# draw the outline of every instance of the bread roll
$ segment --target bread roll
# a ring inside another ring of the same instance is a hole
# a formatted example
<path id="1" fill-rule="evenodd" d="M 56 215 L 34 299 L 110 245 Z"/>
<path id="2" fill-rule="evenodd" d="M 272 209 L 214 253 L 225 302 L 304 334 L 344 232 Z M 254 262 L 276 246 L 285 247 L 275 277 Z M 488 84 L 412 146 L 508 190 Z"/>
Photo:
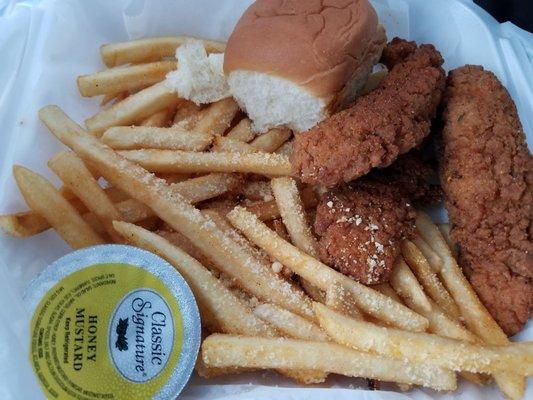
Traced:
<path id="1" fill-rule="evenodd" d="M 252 119 L 254 129 L 262 132 L 272 127 L 283 125 L 299 131 L 305 131 L 335 111 L 348 105 L 364 85 L 373 65 L 378 61 L 386 41 L 385 33 L 371 4 L 366 0 L 258 0 L 248 8 L 239 21 L 228 41 L 224 59 L 224 72 L 228 79 L 231 93 Z"/>

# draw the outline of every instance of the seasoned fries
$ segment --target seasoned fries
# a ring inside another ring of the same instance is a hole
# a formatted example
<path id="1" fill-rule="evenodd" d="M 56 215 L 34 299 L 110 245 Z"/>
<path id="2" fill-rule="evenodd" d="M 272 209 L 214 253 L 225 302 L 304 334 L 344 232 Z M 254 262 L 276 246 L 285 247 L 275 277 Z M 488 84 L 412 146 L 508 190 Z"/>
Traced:
<path id="1" fill-rule="evenodd" d="M 296 183 L 292 178 L 286 177 L 281 178 L 276 178 L 271 180 L 271 186 L 280 214 L 290 236 L 292 243 L 301 250 L 316 258 L 317 256 L 316 241 L 306 220 L 304 209 Z"/>
<path id="2" fill-rule="evenodd" d="M 286 157 L 274 154 L 262 153 L 238 154 L 230 152 L 198 153 L 192 152 L 164 150 L 128 150 L 118 152 L 124 157 L 150 171 L 162 173 L 186 173 L 225 172 L 254 173 L 269 176 L 283 176 L 290 175 L 291 171 L 291 166 L 290 161 Z"/>
<path id="3" fill-rule="evenodd" d="M 174 116 L 173 125 L 184 129 L 188 129 L 192 127 L 197 120 L 199 116 L 199 111 L 202 108 L 191 101 L 186 100 L 182 100 L 178 105 L 176 112 Z"/>
<path id="4" fill-rule="evenodd" d="M 166 127 L 169 123 L 175 109 L 171 105 L 171 107 L 162 110 L 155 113 L 140 122 L 140 126 L 149 127 Z"/>
<path id="5" fill-rule="evenodd" d="M 186 131 L 176 128 L 166 128 L 154 127 L 134 126 L 124 127 L 113 127 L 106 130 L 101 139 L 106 144 L 112 148 L 118 150 L 145 149 L 162 149 L 175 150 L 202 151 L 210 145 L 213 139 L 212 135 L 203 133 Z"/>
<path id="6" fill-rule="evenodd" d="M 210 174 L 176 183 L 170 185 L 171 189 L 176 191 L 187 199 L 193 204 L 219 196 L 237 187 L 241 180 L 238 176 L 227 174 Z"/>
<path id="7" fill-rule="evenodd" d="M 50 225 L 46 219 L 40 215 L 32 211 L 28 211 L 19 213 L 4 215 L 0 215 L 0 226 L 5 232 L 11 236 L 23 238 L 35 235 L 44 231 L 50 228 Z"/>
<path id="8" fill-rule="evenodd" d="M 295 181 L 292 178 L 285 177 L 281 178 L 276 178 L 271 180 L 271 185 L 274 196 L 284 224 L 293 244 L 301 250 L 310 255 L 316 258 L 318 256 L 316 239 L 313 235 L 310 227 L 307 222 L 303 204 Z M 321 298 L 320 289 L 315 287 L 311 282 L 307 282 L 303 277 L 300 280 L 305 291 L 315 298 Z"/>
<path id="9" fill-rule="evenodd" d="M 510 343 L 505 334 L 485 308 L 464 276 L 439 230 L 427 215 L 419 213 L 416 223 L 417 229 L 422 237 L 434 250 L 442 260 L 442 266 L 439 272 L 443 281 L 459 308 L 462 316 L 468 327 L 488 344 L 505 346 Z M 525 389 L 525 380 L 522 376 L 508 372 L 495 374 L 495 379 L 502 392 L 510 398 L 517 399 L 522 397 Z"/>
<path id="10" fill-rule="evenodd" d="M 402 244 L 402 253 L 405 260 L 411 269 L 415 274 L 427 293 L 447 314 L 456 319 L 460 318 L 460 313 L 457 306 L 452 298 L 439 279 L 437 275 L 430 266 L 427 260 L 415 244 L 409 241 L 404 241 Z"/>
<path id="11" fill-rule="evenodd" d="M 280 129 L 274 128 L 265 133 L 260 135 L 251 142 L 251 146 L 266 152 L 274 152 L 284 143 L 291 137 L 291 131 L 287 129 Z"/>
<path id="12" fill-rule="evenodd" d="M 121 220 L 121 214 L 92 175 L 78 156 L 69 152 L 61 152 L 48 161 L 48 165 L 53 172 L 62 180 L 66 187 L 68 187 L 100 221 L 108 233 L 113 239 L 117 239 L 112 224 L 112 220 Z"/>
<path id="13" fill-rule="evenodd" d="M 50 228 L 50 225 L 46 219 L 33 210 L 6 215 L 0 215 L 0 227 L 9 235 L 17 237 L 29 237 L 40 233 Z M 59 191 L 62 196 L 80 213 L 88 212 L 86 208 L 75 196 L 68 188 L 62 187 Z M 113 187 L 109 187 L 104 189 L 108 197 L 114 202 L 120 202 L 127 198 L 123 192 Z"/>
<path id="14" fill-rule="evenodd" d="M 115 222 L 114 225 L 117 231 L 129 242 L 161 256 L 171 263 L 184 277 L 192 289 L 196 299 L 216 320 L 220 329 L 224 332 L 239 334 L 252 334 L 262 336 L 273 336 L 275 331 L 252 313 L 245 304 L 236 297 L 222 284 L 214 277 L 210 271 L 189 255 L 160 236 L 137 226 L 122 222 Z"/>
<path id="15" fill-rule="evenodd" d="M 53 185 L 43 177 L 23 167 L 15 166 L 12 170 L 20 190 L 26 202 L 30 208 L 45 218 L 48 222 L 58 233 L 72 248 L 76 249 L 104 243 L 103 239 L 95 233 L 93 229 L 84 221 L 74 207 L 65 199 L 61 195 Z"/>
<path id="16" fill-rule="evenodd" d="M 161 110 L 177 104 L 178 100 L 177 94 L 167 87 L 163 81 L 140 91 L 115 104 L 108 109 L 99 112 L 85 121 L 87 128 L 99 137 L 107 129 L 116 126 L 121 126 L 133 124 L 140 121 Z"/>
<path id="17" fill-rule="evenodd" d="M 252 153 L 260 151 L 249 144 L 243 141 L 226 137 L 220 136 L 215 138 L 213 147 L 211 151 L 222 152 L 229 152 L 246 154 L 247 153 Z"/>
<path id="18" fill-rule="evenodd" d="M 443 237 L 446 241 L 454 258 L 458 259 L 457 258 L 458 254 L 457 249 L 457 245 L 455 244 L 451 238 L 450 233 L 451 228 L 449 224 L 440 224 L 439 223 L 438 228 Z"/>
<path id="19" fill-rule="evenodd" d="M 280 214 L 279 209 L 275 200 L 270 200 L 268 201 L 260 201 L 253 203 L 247 205 L 247 210 L 253 213 L 262 221 L 269 221 L 275 219 L 280 218 Z M 301 198 L 304 208 L 307 209 L 316 206 L 318 200 L 316 195 L 311 188 L 306 188 L 301 191 Z"/>
<path id="20" fill-rule="evenodd" d="M 90 97 L 100 95 L 115 94 L 121 92 L 139 89 L 152 85 L 165 79 L 166 74 L 176 68 L 176 61 L 163 61 L 109 69 L 88 75 L 79 76 L 77 79 L 77 84 L 81 95 L 85 97 Z"/>
<path id="21" fill-rule="evenodd" d="M 441 258 L 421 237 L 418 236 L 412 239 L 412 241 L 417 247 L 426 259 L 430 265 L 433 270 L 438 273 L 442 267 L 442 262 L 443 262 Z"/>
<path id="22" fill-rule="evenodd" d="M 89 160 L 98 165 L 98 171 L 110 182 L 141 202 L 150 205 L 154 213 L 176 230 L 181 232 L 191 240 L 199 242 L 208 242 L 210 246 L 205 246 L 204 250 L 220 269 L 240 282 L 243 287 L 260 298 L 266 299 L 308 318 L 314 318 L 309 299 L 301 292 L 279 277 L 270 269 L 253 259 L 238 245 L 217 228 L 212 221 L 205 217 L 182 196 L 170 187 L 162 180 L 157 178 L 139 166 L 126 160 L 85 131 L 66 116 L 57 106 L 47 106 L 38 113 L 41 119 L 58 139 L 78 153 L 81 157 Z"/>
<path id="23" fill-rule="evenodd" d="M 457 371 L 483 372 L 488 373 L 500 371 L 513 371 L 528 376 L 533 374 L 533 344 L 520 344 L 505 346 L 481 346 L 446 338 L 431 334 L 410 332 L 380 326 L 367 322 L 350 318 L 338 313 L 319 303 L 314 303 L 314 309 L 320 324 L 330 337 L 339 343 L 359 350 L 373 352 L 388 357 L 416 363 L 428 364 Z"/>
<path id="24" fill-rule="evenodd" d="M 410 301 L 418 305 L 419 313 L 423 312 L 427 313 L 431 311 L 432 307 L 422 288 L 418 285 L 411 287 L 409 292 L 403 292 L 402 290 L 406 283 L 416 281 L 416 279 L 411 271 L 403 259 L 400 256 L 392 270 L 390 278 L 390 284 L 395 291 L 403 298 L 409 298 Z"/>
<path id="25" fill-rule="evenodd" d="M 241 207 L 237 207 L 228 214 L 228 218 L 233 225 L 258 246 L 262 248 L 272 257 L 276 259 L 302 277 L 322 290 L 327 291 L 329 286 L 336 282 L 342 282 L 346 289 L 350 291 L 361 310 L 377 318 L 406 330 L 422 331 L 427 328 L 428 322 L 425 318 L 387 297 L 353 280 L 325 265 L 314 258 L 304 253 L 278 236 L 265 225 L 253 214 Z"/>
<path id="26" fill-rule="evenodd" d="M 274 326 L 280 332 L 289 337 L 312 341 L 329 341 L 328 336 L 323 332 L 319 326 L 293 313 L 273 304 L 264 303 L 255 307 L 253 313 L 259 318 Z"/>
<path id="27" fill-rule="evenodd" d="M 251 129 L 251 122 L 248 118 L 244 118 L 232 129 L 230 130 L 226 136 L 228 138 L 238 140 L 245 142 L 249 142 L 254 139 L 255 135 Z"/>
<path id="28" fill-rule="evenodd" d="M 456 388 L 456 380 L 454 374 L 441 368 L 407 363 L 353 350 L 337 344 L 322 342 L 315 342 L 291 339 L 274 339 L 225 335 L 216 334 L 210 336 L 203 342 L 201 355 L 203 360 L 207 365 L 217 367 L 276 368 L 299 369 L 315 369 L 349 376 L 366 378 L 408 384 L 417 384 L 437 390 L 452 390 Z"/>
<path id="29" fill-rule="evenodd" d="M 356 302 L 353 297 L 342 285 L 342 283 L 334 283 L 327 288 L 326 294 L 326 298 L 324 304 L 333 309 L 341 313 L 356 319 L 363 318 L 363 316 L 359 310 L 357 309 Z"/>
<path id="30" fill-rule="evenodd" d="M 230 126 L 232 121 L 239 110 L 237 103 L 231 98 L 227 98 L 212 104 L 198 113 L 196 120 L 192 126 L 193 131 L 201 132 L 213 135 L 222 135 Z"/>
<path id="31" fill-rule="evenodd" d="M 191 39 L 202 40 L 205 48 L 208 53 L 220 53 L 225 51 L 225 43 L 210 40 L 198 39 L 188 36 L 176 36 L 174 37 L 157 37 L 119 43 L 107 44 L 100 47 L 101 58 L 107 67 L 113 67 L 118 65 L 131 63 L 133 64 L 159 60 L 165 57 L 174 57 L 176 48 Z"/>

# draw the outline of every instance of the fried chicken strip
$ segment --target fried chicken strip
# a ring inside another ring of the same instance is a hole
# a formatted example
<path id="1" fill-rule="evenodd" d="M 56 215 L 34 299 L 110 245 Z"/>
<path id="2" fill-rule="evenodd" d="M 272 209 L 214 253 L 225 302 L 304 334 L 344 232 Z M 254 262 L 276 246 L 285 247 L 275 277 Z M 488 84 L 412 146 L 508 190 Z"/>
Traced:
<path id="1" fill-rule="evenodd" d="M 387 281 L 396 259 L 400 254 L 400 246 L 402 241 L 413 236 L 416 213 L 406 198 L 393 186 L 364 179 L 353 184 L 333 189 L 325 194 L 318 205 L 315 222 L 315 231 L 319 237 L 318 249 L 321 260 L 334 268 L 364 284 L 377 284 Z"/>
<path id="2" fill-rule="evenodd" d="M 387 167 L 400 155 L 419 145 L 429 133 L 431 120 L 435 115 L 445 84 L 445 75 L 441 66 L 443 62 L 441 55 L 432 45 L 422 45 L 417 47 L 415 43 L 396 38 L 385 48 L 382 61 L 386 64 L 390 71 L 378 88 L 368 94 L 357 99 L 351 107 L 334 115 L 308 131 L 296 134 L 294 154 L 292 159 L 293 171 L 303 181 L 310 184 L 319 184 L 330 187 L 353 180 L 368 173 L 373 167 Z"/>
<path id="3" fill-rule="evenodd" d="M 493 74 L 478 66 L 465 66 L 450 72 L 445 96 L 443 116 L 443 162 L 441 176 L 447 210 L 450 218 L 452 239 L 460 245 L 462 264 L 471 283 L 486 307 L 507 334 L 512 335 L 518 332 L 528 320 L 533 307 L 533 243 L 531 239 L 531 219 L 533 211 L 533 159 L 529 152 L 515 106 L 507 91 Z"/>

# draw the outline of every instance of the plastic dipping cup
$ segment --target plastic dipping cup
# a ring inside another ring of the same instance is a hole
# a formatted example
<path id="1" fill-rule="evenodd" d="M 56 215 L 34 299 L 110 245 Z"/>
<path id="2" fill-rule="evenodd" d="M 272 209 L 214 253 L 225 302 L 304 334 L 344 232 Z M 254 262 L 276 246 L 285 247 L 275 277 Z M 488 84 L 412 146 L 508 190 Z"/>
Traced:
<path id="1" fill-rule="evenodd" d="M 25 300 L 33 312 L 30 331 L 31 342 L 30 361 L 47 398 L 100 399 L 175 399 L 187 382 L 195 365 L 200 345 L 201 327 L 198 308 L 191 290 L 180 274 L 165 260 L 145 250 L 125 245 L 102 245 L 79 250 L 64 256 L 47 267 L 29 286 L 25 295 Z"/>

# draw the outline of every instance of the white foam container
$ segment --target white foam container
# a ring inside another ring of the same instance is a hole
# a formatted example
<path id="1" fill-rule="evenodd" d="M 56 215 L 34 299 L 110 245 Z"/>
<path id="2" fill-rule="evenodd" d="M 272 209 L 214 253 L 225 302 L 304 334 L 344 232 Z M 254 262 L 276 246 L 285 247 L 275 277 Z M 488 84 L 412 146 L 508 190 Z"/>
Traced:
<path id="1" fill-rule="evenodd" d="M 59 182 L 46 167 L 47 159 L 63 147 L 37 120 L 37 110 L 46 104 L 58 104 L 71 116 L 80 122 L 98 109 L 98 100 L 79 97 L 75 82 L 77 76 L 103 69 L 98 50 L 101 44 L 149 36 L 187 34 L 225 40 L 239 17 L 252 0 L 66 0 L 22 1 L 0 0 L 0 213 L 20 211 L 25 207 L 11 174 L 12 164 L 25 165 Z M 533 36 L 509 23 L 500 24 L 469 0 L 373 0 L 374 5 L 390 37 L 396 36 L 434 44 L 444 56 L 447 70 L 469 63 L 482 65 L 496 74 L 507 88 L 516 103 L 530 147 L 533 143 Z M 23 241 L 0 234 L 0 377 L 0 399 L 43 399 L 28 360 L 28 311 L 22 302 L 22 293 L 30 281 L 49 263 L 70 250 L 51 230 Z M 458 391 L 451 394 L 440 394 L 427 390 L 415 390 L 405 393 L 387 391 L 391 386 L 377 392 L 364 391 L 364 381 L 339 378 L 330 379 L 327 386 L 300 388 L 272 373 L 246 375 L 209 381 L 194 377 L 180 398 L 189 399 L 330 399 L 468 399 L 501 398 L 495 388 L 481 388 L 462 382 Z M 531 322 L 516 340 L 533 339 L 533 327 Z M 533 398 L 533 383 L 529 383 L 526 398 Z"/>

